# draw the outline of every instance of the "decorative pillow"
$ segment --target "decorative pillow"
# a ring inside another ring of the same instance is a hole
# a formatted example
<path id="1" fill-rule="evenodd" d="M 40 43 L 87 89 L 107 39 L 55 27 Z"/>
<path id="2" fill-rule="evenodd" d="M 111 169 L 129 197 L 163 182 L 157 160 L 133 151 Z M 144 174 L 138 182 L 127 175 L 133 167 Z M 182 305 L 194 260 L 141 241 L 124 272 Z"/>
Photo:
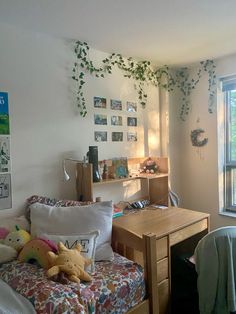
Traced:
<path id="1" fill-rule="evenodd" d="M 16 217 L 14 216 L 10 216 L 3 218 L 0 219 L 0 226 L 1 228 L 5 228 L 10 231 L 15 231 L 15 227 L 17 224 L 20 228 L 21 229 L 25 229 L 23 230 L 29 231 L 30 229 L 29 223 L 25 216 L 21 215 L 23 216 Z"/>
<path id="2" fill-rule="evenodd" d="M 99 235 L 100 231 L 94 231 L 92 232 L 83 234 L 73 235 L 66 235 L 50 234 L 46 234 L 46 233 L 41 235 L 42 238 L 46 238 L 50 240 L 55 242 L 57 245 L 60 241 L 61 242 L 69 249 L 73 249 L 77 244 L 81 244 L 82 247 L 81 252 L 83 256 L 94 261 L 89 265 L 86 270 L 90 272 L 94 272 L 94 264 L 96 247 L 97 239 Z"/>
<path id="3" fill-rule="evenodd" d="M 34 196 L 32 196 L 26 200 L 26 216 L 29 221 L 30 221 L 30 208 L 29 210 L 30 205 L 34 204 L 35 203 L 39 203 L 51 206 L 62 207 L 75 206 L 79 206 L 88 205 L 92 203 L 93 202 L 87 201 L 83 201 L 85 202 L 73 200 L 62 200 L 54 198 L 50 198 L 45 196 L 32 195 Z"/>
<path id="4" fill-rule="evenodd" d="M 100 235 L 97 240 L 97 246 L 95 256 L 95 261 L 106 260 L 111 260 L 113 257 L 113 252 L 111 246 L 112 222 L 113 207 L 111 200 L 106 202 L 100 202 L 84 206 L 54 207 L 38 203 L 33 204 L 30 206 L 31 216 L 31 235 L 39 237 L 45 234 L 74 235 L 84 233 L 88 233 L 96 230 L 100 230 Z"/>
<path id="5" fill-rule="evenodd" d="M 34 195 L 32 196 L 26 200 L 28 206 L 29 206 L 35 203 L 39 203 L 52 206 L 60 207 L 77 206 L 81 206 L 90 204 L 93 203 L 89 201 L 81 202 L 83 201 L 69 200 L 60 200 L 55 198 L 51 198 L 43 196 Z"/>

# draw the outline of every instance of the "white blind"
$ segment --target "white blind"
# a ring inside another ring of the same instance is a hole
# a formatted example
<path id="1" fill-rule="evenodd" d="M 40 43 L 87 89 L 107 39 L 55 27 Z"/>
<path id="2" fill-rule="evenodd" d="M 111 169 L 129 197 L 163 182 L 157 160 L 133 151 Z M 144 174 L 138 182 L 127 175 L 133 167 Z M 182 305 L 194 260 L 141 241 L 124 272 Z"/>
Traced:
<path id="1" fill-rule="evenodd" d="M 231 77 L 223 78 L 222 81 L 222 91 L 225 91 L 236 90 L 236 76 L 229 76 Z"/>

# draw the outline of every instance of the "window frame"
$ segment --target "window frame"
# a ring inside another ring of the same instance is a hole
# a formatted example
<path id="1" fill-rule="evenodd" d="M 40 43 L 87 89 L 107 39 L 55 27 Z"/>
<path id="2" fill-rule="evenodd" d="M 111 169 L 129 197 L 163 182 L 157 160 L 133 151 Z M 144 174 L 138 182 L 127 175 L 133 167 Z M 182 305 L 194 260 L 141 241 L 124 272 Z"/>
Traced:
<path id="1" fill-rule="evenodd" d="M 236 173 L 236 160 L 232 160 L 231 151 L 231 127 L 232 123 L 231 112 L 231 94 L 232 90 L 236 90 L 236 88 L 232 89 L 224 90 L 224 105 L 225 109 L 224 116 L 225 114 L 224 123 L 225 134 L 224 161 L 224 210 L 227 212 L 231 212 L 236 213 L 236 197 L 234 201 L 234 188 L 236 184 L 236 174 L 234 179 L 234 170 Z"/>

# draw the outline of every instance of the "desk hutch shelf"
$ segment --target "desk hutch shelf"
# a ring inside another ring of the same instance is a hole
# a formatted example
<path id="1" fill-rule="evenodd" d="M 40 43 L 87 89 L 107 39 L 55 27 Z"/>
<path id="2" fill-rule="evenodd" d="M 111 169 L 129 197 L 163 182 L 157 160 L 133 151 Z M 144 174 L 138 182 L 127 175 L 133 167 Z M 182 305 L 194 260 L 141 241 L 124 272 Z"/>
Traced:
<path id="1" fill-rule="evenodd" d="M 151 203 L 155 203 L 160 205 L 164 205 L 168 206 L 168 158 L 164 157 L 151 157 L 155 161 L 158 166 L 158 172 L 154 174 L 141 173 L 124 178 L 108 179 L 102 180 L 99 182 L 93 182 L 92 175 L 92 164 L 77 164 L 76 186 L 77 190 L 78 199 L 82 199 L 84 201 L 94 201 L 94 187 L 99 186 L 104 186 L 104 190 L 108 189 L 108 185 L 115 184 L 121 184 L 126 181 L 141 180 L 147 184 L 148 195 L 143 194 L 143 198 L 148 198 Z M 130 173 L 133 173 L 129 170 L 134 169 L 141 168 L 144 162 L 148 158 L 142 157 L 144 158 L 128 158 L 128 168 Z"/>

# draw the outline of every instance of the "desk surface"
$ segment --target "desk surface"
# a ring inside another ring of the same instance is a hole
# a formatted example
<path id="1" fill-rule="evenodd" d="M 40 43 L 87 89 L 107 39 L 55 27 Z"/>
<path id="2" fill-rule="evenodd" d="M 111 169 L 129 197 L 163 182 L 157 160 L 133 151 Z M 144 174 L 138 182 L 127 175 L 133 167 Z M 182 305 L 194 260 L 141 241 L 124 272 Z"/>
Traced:
<path id="1" fill-rule="evenodd" d="M 155 234 L 157 242 L 149 247 L 147 265 L 148 283 L 151 309 L 151 313 L 163 314 L 168 312 L 170 303 L 171 287 L 171 247 L 177 243 L 181 243 L 181 250 L 185 248 L 189 250 L 189 243 L 191 248 L 194 248 L 196 244 L 194 240 L 198 241 L 198 237 L 202 237 L 202 233 L 207 232 L 209 227 L 209 221 L 208 223 L 209 214 L 180 208 L 172 207 L 165 209 L 157 209 L 150 207 L 149 208 L 130 214 L 116 218 L 113 221 L 114 229 L 125 229 L 129 231 L 126 236 L 129 237 L 131 233 L 139 237 L 138 238 L 142 239 L 143 234 L 150 233 Z M 140 260 L 134 253 L 135 260 L 142 265 L 144 264 L 142 255 Z M 187 240 L 187 244 L 182 240 Z"/>
<path id="2" fill-rule="evenodd" d="M 166 209 L 158 209 L 148 208 L 135 213 L 130 214 L 113 219 L 113 224 L 121 228 L 124 228 L 137 235 L 142 237 L 142 234 L 146 233 L 147 231 L 155 234 L 158 239 L 164 236 L 184 228 L 204 219 L 209 217 L 210 215 L 206 213 L 199 212 L 186 209 L 173 207 L 170 207 Z"/>

